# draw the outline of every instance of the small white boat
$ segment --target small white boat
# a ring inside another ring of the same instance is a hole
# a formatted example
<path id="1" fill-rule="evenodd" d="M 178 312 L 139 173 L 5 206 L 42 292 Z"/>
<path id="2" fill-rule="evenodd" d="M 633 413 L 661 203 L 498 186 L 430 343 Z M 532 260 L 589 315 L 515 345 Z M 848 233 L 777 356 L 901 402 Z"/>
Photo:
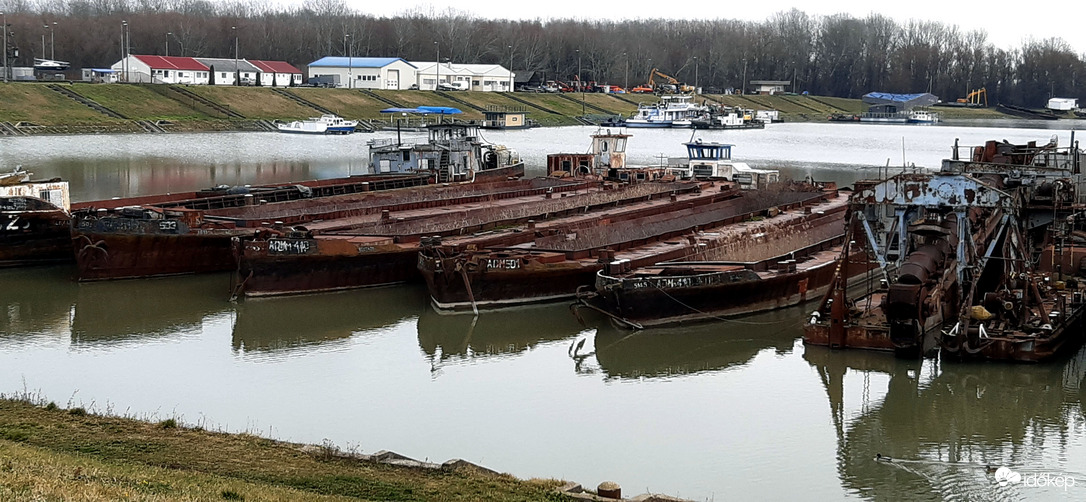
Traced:
<path id="1" fill-rule="evenodd" d="M 336 115 L 329 114 L 325 114 L 319 117 L 310 120 L 325 124 L 327 128 L 326 132 L 330 134 L 350 134 L 354 132 L 358 122 L 357 120 L 347 120 Z"/>
<path id="2" fill-rule="evenodd" d="M 291 121 L 293 122 L 277 124 L 278 132 L 304 134 L 328 134 L 328 125 L 322 122 L 314 121 Z"/>

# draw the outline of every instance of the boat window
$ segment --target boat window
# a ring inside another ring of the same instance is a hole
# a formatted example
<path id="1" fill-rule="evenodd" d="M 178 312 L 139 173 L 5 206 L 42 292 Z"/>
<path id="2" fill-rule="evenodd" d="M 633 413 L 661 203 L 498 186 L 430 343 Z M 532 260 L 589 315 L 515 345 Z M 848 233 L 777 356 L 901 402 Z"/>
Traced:
<path id="1" fill-rule="evenodd" d="M 402 160 L 406 162 L 410 160 L 410 150 L 406 149 L 402 149 L 404 150 L 401 150 L 402 156 Z"/>
<path id="2" fill-rule="evenodd" d="M 625 150 L 626 144 L 626 139 L 624 138 L 619 138 L 617 139 L 616 139 L 614 151 L 618 152 L 622 152 Z"/>
<path id="3" fill-rule="evenodd" d="M 601 152 L 607 152 L 608 148 L 608 142 L 606 141 L 602 141 L 601 144 Z"/>

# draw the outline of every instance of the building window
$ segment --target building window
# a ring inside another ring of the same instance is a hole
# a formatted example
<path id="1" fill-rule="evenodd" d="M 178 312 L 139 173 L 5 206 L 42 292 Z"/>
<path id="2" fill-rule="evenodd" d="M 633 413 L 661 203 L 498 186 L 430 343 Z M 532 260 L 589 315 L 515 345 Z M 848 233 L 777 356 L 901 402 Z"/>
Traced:
<path id="1" fill-rule="evenodd" d="M 227 73 L 225 72 L 221 72 L 221 78 L 225 78 L 227 77 Z"/>
<path id="2" fill-rule="evenodd" d="M 473 86 L 477 86 L 479 85 L 479 81 L 477 80 L 473 80 L 472 83 Z"/>
<path id="3" fill-rule="evenodd" d="M 164 73 L 164 77 L 169 77 L 169 70 L 165 70 Z"/>

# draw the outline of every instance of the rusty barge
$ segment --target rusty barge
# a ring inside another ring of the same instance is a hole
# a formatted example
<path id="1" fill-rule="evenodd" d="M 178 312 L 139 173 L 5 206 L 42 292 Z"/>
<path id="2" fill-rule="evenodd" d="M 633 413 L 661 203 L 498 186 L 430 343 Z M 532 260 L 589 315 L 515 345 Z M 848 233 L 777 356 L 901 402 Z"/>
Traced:
<path id="1" fill-rule="evenodd" d="M 901 357 L 916 357 L 941 351 L 944 357 L 1032 362 L 1044 361 L 1084 341 L 1083 310 L 1086 306 L 1086 272 L 1080 259 L 1086 256 L 1086 187 L 1081 170 L 1083 155 L 1072 138 L 1072 147 L 1059 148 L 1054 140 L 1045 145 L 1016 145 L 991 141 L 982 146 L 956 149 L 936 173 L 905 173 L 885 179 L 858 183 L 850 204 L 846 257 L 862 252 L 863 259 L 843 259 L 839 274 L 847 274 L 851 267 L 876 266 L 879 281 L 857 296 L 847 293 L 838 281 L 822 300 L 804 329 L 804 341 L 808 344 L 893 351 Z"/>
<path id="2" fill-rule="evenodd" d="M 617 326 L 638 329 L 703 321 L 787 307 L 820 298 L 831 287 L 844 244 L 845 194 L 825 207 L 807 206 L 803 209 L 810 212 L 793 223 L 780 223 L 770 232 L 758 232 L 748 237 L 750 242 L 762 241 L 763 249 L 756 253 L 754 244 L 743 246 L 748 248 L 747 256 L 762 258 L 749 261 L 667 262 L 628 270 L 623 263 L 608 263 L 597 273 L 594 290 L 577 293 L 580 305 L 596 310 L 611 318 Z M 856 267 L 848 278 L 854 285 L 866 279 L 866 270 Z"/>
<path id="3" fill-rule="evenodd" d="M 33 180 L 30 173 L 17 169 L 13 172 L 0 175 L 0 267 L 9 267 L 71 261 L 71 249 L 69 225 L 69 211 L 71 207 L 67 182 L 58 179 L 42 180 Z"/>
<path id="4" fill-rule="evenodd" d="M 235 295 L 260 296 L 307 293 L 384 285 L 420 279 L 417 264 L 420 245 L 443 241 L 452 245 L 475 248 L 497 245 L 515 245 L 545 235 L 570 232 L 606 221 L 663 215 L 677 207 L 702 206 L 739 196 L 730 186 L 718 191 L 703 191 L 700 183 L 681 182 L 616 185 L 596 180 L 539 178 L 523 181 L 504 192 L 495 192 L 486 198 L 436 211 L 428 208 L 406 208 L 393 212 L 382 212 L 379 217 L 335 219 L 292 228 L 270 229 L 254 238 L 238 240 L 235 245 L 238 264 L 234 285 Z"/>
<path id="5" fill-rule="evenodd" d="M 597 272 L 605 267 L 627 266 L 631 268 L 667 261 L 717 260 L 718 253 L 744 251 L 747 238 L 769 225 L 791 217 L 791 211 L 839 197 L 836 191 L 809 190 L 739 190 L 739 197 L 696 208 L 685 208 L 670 212 L 667 218 L 650 217 L 610 222 L 568 233 L 539 237 L 518 245 L 469 248 L 435 242 L 420 249 L 418 266 L 427 284 L 433 305 L 440 310 L 459 311 L 503 307 L 573 298 L 580 288 L 593 286 Z"/>

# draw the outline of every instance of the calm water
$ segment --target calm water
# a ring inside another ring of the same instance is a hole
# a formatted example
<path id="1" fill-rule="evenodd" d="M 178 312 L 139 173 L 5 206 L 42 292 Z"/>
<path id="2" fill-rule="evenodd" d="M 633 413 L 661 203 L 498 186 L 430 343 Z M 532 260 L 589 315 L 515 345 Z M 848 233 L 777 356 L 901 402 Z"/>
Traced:
<path id="1" fill-rule="evenodd" d="M 226 275 L 83 284 L 71 283 L 69 267 L 0 271 L 0 393 L 30 391 L 54 402 L 153 419 L 176 417 L 187 423 L 308 443 L 328 441 L 369 452 L 386 449 L 433 462 L 459 457 L 522 477 L 561 477 L 592 487 L 604 480 L 617 481 L 629 495 L 650 491 L 695 499 L 1086 500 L 1086 351 L 1051 364 L 1031 366 L 900 361 L 883 354 L 832 351 L 803 346 L 799 339 L 804 307 L 680 329 L 629 333 L 585 313 L 583 326 L 564 304 L 486 313 L 473 323 L 470 316 L 441 316 L 428 307 L 424 288 L 410 286 L 229 303 Z M 0 139 L 0 171 L 21 165 L 40 175 L 72 179 L 75 200 L 243 183 L 329 177 L 363 171 L 367 135 L 314 138 L 249 133 L 152 136 L 138 135 Z M 907 163 L 936 168 L 957 137 L 965 146 L 991 139 L 1046 142 L 1053 133 L 1066 145 L 1070 131 L 1002 128 L 871 126 L 859 124 L 776 124 L 763 131 L 710 132 L 697 137 L 736 144 L 735 155 L 757 166 L 778 166 L 795 175 L 846 182 L 877 175 L 879 166 Z M 542 172 L 546 152 L 587 150 L 588 127 L 485 134 L 488 139 L 519 149 L 533 171 Z M 648 164 L 661 156 L 679 156 L 690 131 L 632 131 L 631 161 Z M 1076 487 L 999 486 L 984 466 L 1007 466 L 1029 480 L 1044 474 L 1076 478 Z M 894 463 L 874 462 L 877 452 L 894 457 Z"/>

